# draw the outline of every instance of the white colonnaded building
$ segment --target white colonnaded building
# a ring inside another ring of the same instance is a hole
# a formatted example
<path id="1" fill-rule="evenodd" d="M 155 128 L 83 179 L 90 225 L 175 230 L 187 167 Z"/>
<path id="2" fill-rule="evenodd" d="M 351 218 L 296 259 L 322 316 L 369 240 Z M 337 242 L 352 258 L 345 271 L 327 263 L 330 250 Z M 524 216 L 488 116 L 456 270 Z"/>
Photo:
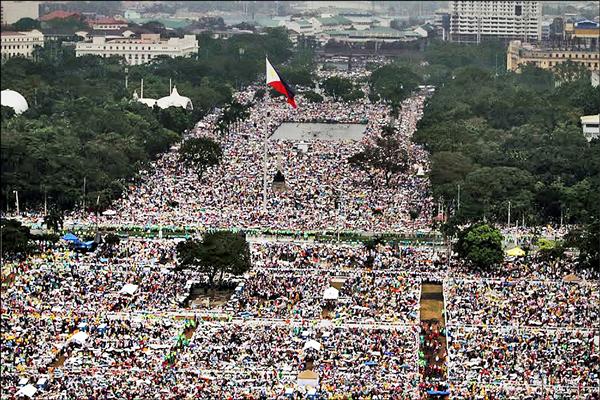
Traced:
<path id="1" fill-rule="evenodd" d="M 2 60 L 4 60 L 15 57 L 20 57 L 31 58 L 36 47 L 44 47 L 44 37 L 43 33 L 37 30 L 33 30 L 26 32 L 4 31 L 0 32 L 1 50 L 1 54 Z"/>
<path id="2" fill-rule="evenodd" d="M 140 38 L 120 38 L 110 39 L 103 36 L 94 36 L 90 41 L 78 42 L 75 49 L 77 57 L 88 55 L 98 55 L 102 57 L 109 57 L 114 56 L 123 57 L 128 65 L 139 65 L 150 61 L 158 56 L 179 57 L 188 57 L 198 53 L 198 42 L 195 35 L 186 35 L 182 38 L 171 38 L 165 39 L 161 38 L 159 34 L 141 34 Z"/>

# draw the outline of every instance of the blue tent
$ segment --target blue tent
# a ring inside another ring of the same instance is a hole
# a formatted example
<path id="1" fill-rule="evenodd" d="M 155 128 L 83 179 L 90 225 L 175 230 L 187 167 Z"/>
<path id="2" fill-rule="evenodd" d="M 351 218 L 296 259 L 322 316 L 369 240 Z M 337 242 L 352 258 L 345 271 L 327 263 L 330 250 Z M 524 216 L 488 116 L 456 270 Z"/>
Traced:
<path id="1" fill-rule="evenodd" d="M 68 233 L 61 238 L 64 240 L 76 242 L 78 242 L 80 241 L 78 237 L 71 233 Z"/>
<path id="2" fill-rule="evenodd" d="M 92 249 L 93 247 L 94 241 L 90 241 L 84 242 L 77 240 L 78 241 L 74 241 L 75 247 L 78 249 Z"/>
<path id="3" fill-rule="evenodd" d="M 430 395 L 440 395 L 445 396 L 443 395 L 448 395 L 451 393 L 448 390 L 444 391 L 439 391 L 430 389 L 426 392 Z"/>

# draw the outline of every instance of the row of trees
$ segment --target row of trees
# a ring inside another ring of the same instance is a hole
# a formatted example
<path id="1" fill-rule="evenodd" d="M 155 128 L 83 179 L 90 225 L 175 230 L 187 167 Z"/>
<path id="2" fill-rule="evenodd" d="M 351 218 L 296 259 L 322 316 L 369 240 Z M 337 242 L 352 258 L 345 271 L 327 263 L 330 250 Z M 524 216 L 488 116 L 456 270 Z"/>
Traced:
<path id="1" fill-rule="evenodd" d="M 579 116 L 597 112 L 600 107 L 600 88 L 591 88 L 588 74 L 583 74 L 578 67 L 567 64 L 557 72 L 572 79 L 555 88 L 553 72 L 526 66 L 520 74 L 505 72 L 496 76 L 494 51 L 496 44 L 457 47 L 451 56 L 437 47 L 426 55 L 431 62 L 439 62 L 452 71 L 450 79 L 438 87 L 432 98 L 427 102 L 424 115 L 414 136 L 415 141 L 425 146 L 431 153 L 431 180 L 435 197 L 442 200 L 460 222 L 485 218 L 491 221 L 503 222 L 507 220 L 510 201 L 512 221 L 525 219 L 527 223 L 567 222 L 584 224 L 592 215 L 600 215 L 600 144 L 598 140 L 588 143 L 583 136 L 579 122 Z"/>

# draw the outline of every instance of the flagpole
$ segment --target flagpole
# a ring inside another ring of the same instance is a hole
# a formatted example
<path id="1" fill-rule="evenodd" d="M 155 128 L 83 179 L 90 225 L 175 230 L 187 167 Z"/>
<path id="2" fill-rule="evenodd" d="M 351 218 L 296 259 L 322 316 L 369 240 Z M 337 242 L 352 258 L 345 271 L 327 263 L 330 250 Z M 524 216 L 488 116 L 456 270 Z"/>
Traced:
<path id="1" fill-rule="evenodd" d="M 267 111 L 267 117 L 265 123 L 265 127 L 263 149 L 263 210 L 266 214 L 267 210 L 267 172 L 268 150 L 268 145 L 269 123 L 270 111 Z M 268 97 L 267 97 L 266 104 L 268 110 Z M 266 96 L 269 96 L 268 92 L 267 90 Z"/>
<path id="2" fill-rule="evenodd" d="M 269 104 L 269 86 L 270 85 L 266 84 L 265 97 L 265 104 L 267 111 L 265 122 L 264 132 L 263 151 L 263 211 L 266 215 L 267 209 L 267 172 L 268 150 L 268 140 L 269 122 L 270 112 L 268 108 Z M 265 64 L 268 59 L 265 52 Z M 268 82 L 268 77 L 266 74 L 266 79 Z"/>

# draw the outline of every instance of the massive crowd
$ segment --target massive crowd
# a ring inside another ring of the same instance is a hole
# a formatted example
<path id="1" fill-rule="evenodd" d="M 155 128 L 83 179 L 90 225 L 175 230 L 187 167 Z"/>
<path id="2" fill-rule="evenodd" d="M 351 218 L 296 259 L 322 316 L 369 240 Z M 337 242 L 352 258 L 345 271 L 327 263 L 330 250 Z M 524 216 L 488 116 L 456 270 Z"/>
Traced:
<path id="1" fill-rule="evenodd" d="M 253 99 L 258 87 L 251 86 L 236 95 L 238 101 L 252 103 L 249 118 L 236 124 L 223 137 L 215 132 L 218 113 L 207 115 L 187 137 L 206 136 L 218 140 L 223 150 L 222 162 L 205 173 L 201 182 L 193 170 L 181 163 L 176 148 L 160 157 L 135 185 L 115 205 L 116 215 L 99 217 L 101 224 L 146 226 L 150 225 L 289 229 L 306 231 L 327 229 L 410 232 L 419 229 L 427 229 L 431 216 L 431 200 L 426 189 L 427 181 L 413 169 L 394 178 L 393 184 L 386 186 L 382 175 L 373 180 L 364 172 L 350 165 L 347 159 L 381 134 L 383 126 L 389 123 L 390 107 L 381 103 L 371 103 L 366 99 L 351 104 L 330 99 L 322 103 L 303 102 L 301 94 L 298 101 L 301 105 L 294 110 L 279 99 Z M 300 148 L 298 140 L 270 140 L 268 146 L 268 173 L 267 210 L 263 209 L 263 155 L 265 134 L 272 135 L 282 122 L 315 122 L 364 124 L 364 136 L 360 141 L 344 139 L 330 140 L 319 137 L 302 141 L 308 147 Z M 423 149 L 409 142 L 422 113 L 426 93 L 419 93 L 403 101 L 399 117 L 393 122 L 402 145 L 410 150 L 410 165 L 426 170 L 428 166 L 427 154 Z M 271 183 L 279 167 L 283 170 L 287 191 L 272 190 Z M 347 73 L 353 80 L 362 77 L 368 72 Z M 420 214 L 412 220 L 408 210 L 420 209 Z M 95 218 L 90 215 L 83 215 L 83 222 Z M 342 204 L 336 209 L 336 200 Z"/>
<path id="2" fill-rule="evenodd" d="M 205 281 L 193 271 L 176 271 L 175 240 L 129 238 L 107 250 L 102 248 L 87 254 L 73 252 L 63 244 L 13 264 L 9 275 L 3 276 L 1 353 L 3 389 L 14 396 L 27 382 L 35 384 L 41 378 L 48 380 L 38 386 L 45 398 L 101 397 L 118 398 L 236 398 L 245 394 L 277 398 L 289 395 L 298 396 L 310 389 L 296 386 L 299 372 L 311 369 L 318 376 L 321 394 L 327 397 L 348 393 L 405 399 L 413 399 L 417 389 L 418 309 L 419 271 L 433 256 L 432 250 L 389 246 L 335 245 L 287 242 L 283 243 L 256 242 L 251 245 L 254 268 L 226 303 L 207 310 L 202 306 L 190 310 L 190 288 Z M 326 300 L 322 295 L 336 280 L 339 284 L 339 298 Z M 346 265 L 337 264 L 351 253 L 357 257 Z M 279 309 L 268 304 L 278 300 L 291 306 Z M 320 270 L 311 271 L 311 263 L 323 261 Z M 126 292 L 127 284 L 137 289 Z M 156 391 L 155 384 L 168 391 Z"/>
<path id="3" fill-rule="evenodd" d="M 49 380 L 40 387 L 45 398 L 101 397 L 128 398 L 238 398 L 248 395 L 266 398 L 307 395 L 308 387 L 297 387 L 298 373 L 306 369 L 317 374 L 319 394 L 329 399 L 344 394 L 409 399 L 432 384 L 420 381 L 419 372 L 438 377 L 435 387 L 447 387 L 458 398 L 476 398 L 483 393 L 502 398 L 533 398 L 541 387 L 554 398 L 567 398 L 577 392 L 588 395 L 598 377 L 598 280 L 592 279 L 569 281 L 550 279 L 572 275 L 571 267 L 547 267 L 546 262 L 506 260 L 507 265 L 522 264 L 521 274 L 515 277 L 510 270 L 500 270 L 496 276 L 466 276 L 465 269 L 454 262 L 444 266 L 443 254 L 432 247 L 415 248 L 385 244 L 339 244 L 255 241 L 251 246 L 253 267 L 225 304 L 189 307 L 190 288 L 205 281 L 201 275 L 192 271 L 176 271 L 175 239 L 128 239 L 113 247 L 109 258 L 102 249 L 84 255 L 60 246 L 12 265 L 12 274 L 3 277 L 1 326 L 2 386 L 10 393 L 16 393 L 23 378 L 36 383 L 41 376 Z M 440 322 L 419 323 L 419 290 L 423 279 L 444 281 L 447 328 L 440 328 Z M 335 285 L 340 296 L 334 300 L 324 298 L 325 291 Z M 448 360 L 439 338 L 448 331 Z M 130 293 L 122 290 L 126 284 L 138 286 Z"/>
<path id="4" fill-rule="evenodd" d="M 592 399 L 599 376 L 599 271 L 574 269 L 570 261 L 545 261 L 535 257 L 508 258 L 499 270 L 473 271 L 441 249 L 393 244 L 350 244 L 261 240 L 251 244 L 252 268 L 224 303 L 192 302 L 194 290 L 206 284 L 206 276 L 194 270 L 177 270 L 176 240 L 130 238 L 87 254 L 73 252 L 63 243 L 23 260 L 10 261 L 3 267 L 0 328 L 1 382 L 4 397 L 15 397 L 31 384 L 39 390 L 35 397 L 54 399 L 241 399 L 329 398 L 334 399 L 424 399 L 423 389 L 450 390 L 454 399 L 500 399 L 573 398 Z M 397 176 L 392 187 L 386 187 L 381 176 L 371 182 L 364 173 L 350 167 L 346 159 L 379 134 L 388 119 L 389 107 L 364 100 L 351 105 L 339 102 L 305 103 L 296 111 L 274 100 L 260 99 L 252 106 L 250 117 L 220 138 L 214 131 L 217 114 L 208 115 L 189 136 L 217 137 L 224 149 L 223 163 L 207 172 L 202 182 L 178 160 L 176 151 L 163 155 L 115 206 L 116 215 L 100 217 L 100 225 L 141 225 L 267 228 L 301 230 L 343 229 L 402 232 L 425 228 L 432 216 L 425 180 L 413 171 Z M 290 139 L 269 142 L 269 172 L 272 176 L 280 159 L 288 190 L 268 190 L 268 212 L 262 210 L 262 146 L 265 125 L 271 134 L 283 121 L 365 123 L 365 136 L 361 141 L 309 139 L 306 152 Z M 419 322 L 421 283 L 427 279 L 443 282 L 446 308 L 440 321 Z M 395 122 L 402 144 L 408 146 L 426 96 L 418 94 L 403 102 L 400 117 Z M 410 162 L 427 170 L 426 152 L 412 145 Z M 254 98 L 256 86 L 235 95 L 242 103 Z M 420 215 L 411 219 L 408 210 L 420 208 Z M 357 79 L 365 76 L 366 70 L 349 74 Z M 87 223 L 89 216 L 73 216 Z"/>

